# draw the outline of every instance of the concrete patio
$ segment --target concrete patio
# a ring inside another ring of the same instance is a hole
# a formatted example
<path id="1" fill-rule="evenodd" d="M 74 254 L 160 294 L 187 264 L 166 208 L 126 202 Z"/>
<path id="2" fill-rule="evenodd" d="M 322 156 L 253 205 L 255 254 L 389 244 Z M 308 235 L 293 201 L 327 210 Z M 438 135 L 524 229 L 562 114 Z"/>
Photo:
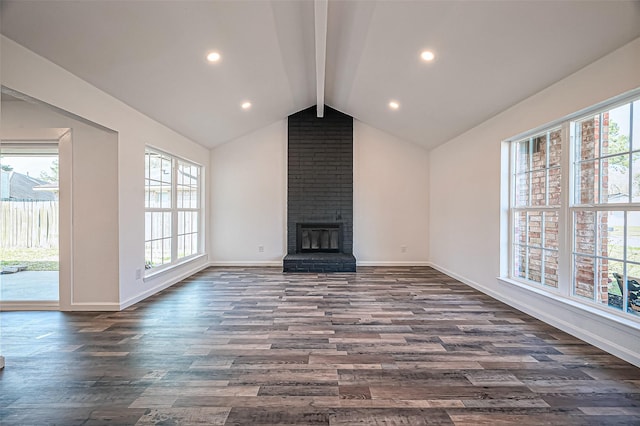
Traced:
<path id="1" fill-rule="evenodd" d="M 23 271 L 13 274 L 0 274 L 0 302 L 13 301 L 57 301 L 59 297 L 58 271 Z"/>

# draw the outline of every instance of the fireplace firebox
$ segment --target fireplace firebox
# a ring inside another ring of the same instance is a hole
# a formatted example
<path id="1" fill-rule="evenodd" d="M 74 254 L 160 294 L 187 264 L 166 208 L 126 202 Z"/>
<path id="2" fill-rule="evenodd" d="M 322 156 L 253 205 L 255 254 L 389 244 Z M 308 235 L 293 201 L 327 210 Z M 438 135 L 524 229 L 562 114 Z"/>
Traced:
<path id="1" fill-rule="evenodd" d="M 321 224 L 315 223 L 297 223 L 297 253 L 340 253 L 342 249 L 342 224 L 338 223 Z"/>

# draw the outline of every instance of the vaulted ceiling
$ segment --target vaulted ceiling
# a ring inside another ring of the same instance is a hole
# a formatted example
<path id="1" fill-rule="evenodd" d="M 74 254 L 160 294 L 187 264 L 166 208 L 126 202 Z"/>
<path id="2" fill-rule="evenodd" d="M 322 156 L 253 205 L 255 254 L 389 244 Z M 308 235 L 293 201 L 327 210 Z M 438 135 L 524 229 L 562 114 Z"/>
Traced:
<path id="1" fill-rule="evenodd" d="M 2 34 L 46 58 L 147 115 L 206 147 L 213 147 L 284 118 L 317 102 L 317 81 L 324 82 L 324 103 L 382 130 L 431 149 L 640 36 L 640 1 L 330 1 L 326 21 L 326 43 L 315 43 L 317 19 L 313 1 L 188 1 L 117 1 L 2 0 L 0 29 Z M 318 46 L 326 51 L 325 78 L 318 79 L 316 64 Z M 431 49 L 437 57 L 429 64 L 420 59 L 421 51 Z M 218 63 L 208 63 L 204 56 L 213 50 L 222 54 Z M 393 111 L 388 105 L 393 99 L 400 107 Z M 243 111 L 241 103 L 251 101 L 252 107 Z"/>

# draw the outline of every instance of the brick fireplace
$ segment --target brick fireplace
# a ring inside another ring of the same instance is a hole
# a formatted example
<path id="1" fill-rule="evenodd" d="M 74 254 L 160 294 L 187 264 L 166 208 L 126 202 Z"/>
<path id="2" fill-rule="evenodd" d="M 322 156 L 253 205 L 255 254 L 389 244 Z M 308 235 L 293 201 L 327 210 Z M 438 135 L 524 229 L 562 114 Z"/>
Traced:
<path id="1" fill-rule="evenodd" d="M 288 117 L 288 173 L 287 254 L 283 261 L 283 272 L 355 272 L 356 260 L 352 253 L 353 245 L 353 118 L 326 106 L 324 118 L 317 118 L 315 105 Z"/>

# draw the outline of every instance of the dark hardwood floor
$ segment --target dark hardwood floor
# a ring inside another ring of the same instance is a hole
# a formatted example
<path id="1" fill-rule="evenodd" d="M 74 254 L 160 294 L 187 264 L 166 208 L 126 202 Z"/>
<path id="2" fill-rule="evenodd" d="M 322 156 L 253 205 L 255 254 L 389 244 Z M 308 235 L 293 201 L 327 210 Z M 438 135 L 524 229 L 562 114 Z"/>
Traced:
<path id="1" fill-rule="evenodd" d="M 120 313 L 1 312 L 2 351 L 8 365 L 0 374 L 0 425 L 200 424 L 253 425 L 275 424 L 324 425 L 520 424 L 525 425 L 592 425 L 640 424 L 640 370 L 620 360 L 486 296 L 430 268 L 360 268 L 356 274 L 282 274 L 278 269 L 210 268 Z"/>

